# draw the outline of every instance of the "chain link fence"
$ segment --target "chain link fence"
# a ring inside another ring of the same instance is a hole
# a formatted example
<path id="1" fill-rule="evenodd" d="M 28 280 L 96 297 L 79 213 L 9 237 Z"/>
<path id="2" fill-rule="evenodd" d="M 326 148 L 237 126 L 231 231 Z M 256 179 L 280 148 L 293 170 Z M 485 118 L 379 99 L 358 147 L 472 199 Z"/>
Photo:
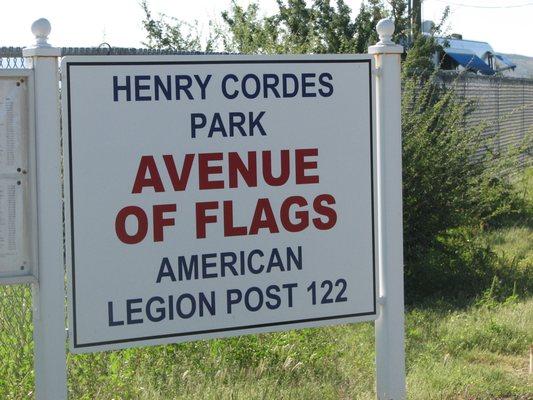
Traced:
<path id="1" fill-rule="evenodd" d="M 533 134 L 533 79 L 501 77 L 491 77 L 468 74 L 446 73 L 442 72 L 437 76 L 446 87 L 453 88 L 456 94 L 462 98 L 471 101 L 475 104 L 474 110 L 467 118 L 465 122 L 472 127 L 481 124 L 487 125 L 484 134 L 494 138 L 493 143 L 494 148 L 488 149 L 480 149 L 479 151 L 491 151 L 497 154 L 522 146 L 526 146 L 525 150 L 519 157 L 519 163 L 523 167 L 532 163 L 532 149 L 527 144 Z"/>
<path id="2" fill-rule="evenodd" d="M 181 51 L 165 50 L 142 48 L 128 48 L 110 47 L 106 42 L 97 47 L 65 47 L 61 48 L 61 56 L 77 55 L 80 56 L 92 56 L 97 55 L 101 56 L 112 55 L 129 55 L 133 56 L 158 55 L 204 55 L 207 53 L 191 51 Z M 23 48 L 19 47 L 0 47 L 0 69 L 31 68 L 31 61 L 23 57 Z M 211 54 L 229 54 L 227 53 L 208 53 Z"/>
<path id="3" fill-rule="evenodd" d="M 33 364 L 33 340 L 32 307 L 31 290 L 28 285 L 14 285 L 10 286 L 0 286 L 0 398 L 7 400 L 16 400 L 32 398 L 34 385 Z"/>
<path id="4" fill-rule="evenodd" d="M 16 47 L 0 47 L 0 69 L 7 69 L 28 68 L 27 64 L 27 60 L 22 56 L 22 48 Z"/>

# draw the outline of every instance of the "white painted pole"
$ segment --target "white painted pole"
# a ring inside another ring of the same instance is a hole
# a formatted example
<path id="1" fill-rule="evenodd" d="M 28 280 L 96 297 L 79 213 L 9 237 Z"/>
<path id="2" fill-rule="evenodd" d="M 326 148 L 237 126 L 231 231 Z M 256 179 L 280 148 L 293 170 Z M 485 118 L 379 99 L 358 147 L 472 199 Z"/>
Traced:
<path id="1" fill-rule="evenodd" d="M 378 400 L 401 400 L 406 398 L 405 373 L 404 326 L 403 254 L 402 191 L 401 110 L 400 56 L 404 48 L 390 41 L 395 28 L 391 19 L 381 19 L 376 27 L 380 40 L 376 45 L 369 48 L 369 53 L 374 55 L 377 69 L 376 89 L 377 115 L 378 209 L 379 237 L 378 241 L 379 257 L 379 272 L 380 314 L 375 323 L 376 339 L 376 392 Z"/>
<path id="2" fill-rule="evenodd" d="M 46 41 L 51 29 L 50 24 L 46 19 L 39 19 L 32 24 L 32 31 L 36 38 L 35 46 L 23 50 L 23 57 L 32 57 L 34 70 L 35 104 L 35 112 L 37 204 L 38 244 L 38 283 L 33 285 L 34 321 L 34 359 L 36 394 L 37 400 L 62 400 L 67 398 L 66 376 L 65 294 L 64 287 L 64 271 L 63 250 L 60 145 L 60 129 L 58 79 L 58 59 L 61 50 L 51 47 Z"/>

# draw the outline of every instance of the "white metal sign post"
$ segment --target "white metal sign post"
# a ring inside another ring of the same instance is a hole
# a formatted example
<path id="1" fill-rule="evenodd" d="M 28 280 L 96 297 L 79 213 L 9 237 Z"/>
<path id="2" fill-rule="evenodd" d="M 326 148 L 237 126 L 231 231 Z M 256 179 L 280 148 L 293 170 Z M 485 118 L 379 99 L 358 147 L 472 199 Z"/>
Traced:
<path id="1" fill-rule="evenodd" d="M 379 316 L 375 323 L 376 343 L 377 396 L 379 400 L 404 399 L 406 395 L 405 388 L 404 319 L 403 252 L 402 195 L 401 105 L 400 56 L 403 51 L 402 46 L 396 45 L 390 40 L 395 29 L 392 20 L 384 19 L 376 26 L 381 41 L 369 48 L 369 53 L 374 54 L 378 73 L 376 80 L 377 102 L 378 170 L 378 198 L 379 242 L 379 291 L 380 295 Z"/>
<path id="2" fill-rule="evenodd" d="M 58 86 L 58 58 L 61 50 L 51 47 L 45 42 L 51 29 L 48 20 L 42 19 L 36 21 L 32 26 L 32 31 L 38 40 L 34 47 L 25 49 L 23 55 L 32 58 L 35 83 L 35 98 L 36 156 L 38 255 L 37 261 L 39 272 L 39 282 L 33 285 L 34 312 L 33 316 L 34 332 L 34 348 L 36 391 L 37 399 L 48 400 L 65 399 L 67 395 L 66 379 L 65 318 L 64 274 L 62 217 L 59 99 Z"/>
<path id="3" fill-rule="evenodd" d="M 403 48 L 390 41 L 395 27 L 391 20 L 381 20 L 376 27 L 381 41 L 368 49 L 371 55 L 286 56 L 116 57 L 65 57 L 62 64 L 62 87 L 66 257 L 71 351 L 77 353 L 342 323 L 376 320 L 376 393 L 379 400 L 405 399 L 404 327 L 401 181 L 400 58 Z M 37 218 L 26 229 L 39 234 L 35 243 L 26 244 L 34 276 L 34 322 L 36 397 L 40 400 L 61 400 L 67 397 L 66 377 L 64 263 L 63 255 L 58 66 L 60 51 L 46 42 L 51 26 L 44 18 L 31 26 L 38 43 L 23 54 L 33 59 L 35 128 L 35 154 L 30 152 L 28 165 L 36 165 L 36 190 L 27 204 L 36 204 Z M 16 276 L 0 276 L 2 283 L 29 282 L 19 271 Z"/>

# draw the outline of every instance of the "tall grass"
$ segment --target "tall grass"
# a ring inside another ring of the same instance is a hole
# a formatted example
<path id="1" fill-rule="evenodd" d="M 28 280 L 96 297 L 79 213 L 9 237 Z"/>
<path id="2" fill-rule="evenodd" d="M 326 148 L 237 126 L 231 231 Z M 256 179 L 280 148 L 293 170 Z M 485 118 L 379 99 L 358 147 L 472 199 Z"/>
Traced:
<path id="1" fill-rule="evenodd" d="M 261 335 L 186 344 L 71 357 L 69 386 L 72 397 L 76 399 L 362 399 L 374 399 L 374 345 L 372 324 L 362 324 Z M 493 306 L 472 306 L 460 311 L 451 311 L 446 304 L 409 310 L 406 318 L 408 383 L 409 399 L 479 399 L 516 398 L 533 395 L 531 388 L 532 380 L 527 373 L 528 348 L 533 339 L 533 300 Z"/>
<path id="2" fill-rule="evenodd" d="M 374 340 L 372 323 L 357 324 L 242 337 L 83 355 L 68 355 L 69 398 L 90 400 L 133 399 L 154 400 L 187 399 L 374 399 Z M 504 302 L 490 302 L 487 297 L 482 301 L 459 309 L 444 301 L 423 304 L 409 310 L 406 315 L 406 338 L 408 399 L 531 399 L 533 379 L 528 373 L 528 349 L 533 340 L 533 299 L 523 300 L 511 296 Z M 0 335 L 2 353 L 0 375 L 0 398 L 8 400 L 33 398 L 33 376 L 31 372 L 31 345 L 5 345 L 18 336 L 2 328 Z M 0 312 L 3 318 L 11 311 L 3 308 Z M 22 336 L 31 334 L 31 327 L 27 326 Z"/>

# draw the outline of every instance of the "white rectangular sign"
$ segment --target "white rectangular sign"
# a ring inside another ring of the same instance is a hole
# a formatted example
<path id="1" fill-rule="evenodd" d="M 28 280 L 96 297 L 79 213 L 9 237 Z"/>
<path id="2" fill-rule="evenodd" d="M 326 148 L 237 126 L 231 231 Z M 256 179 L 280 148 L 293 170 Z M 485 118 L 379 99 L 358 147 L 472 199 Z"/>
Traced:
<path id="1" fill-rule="evenodd" d="M 28 74 L 20 76 L 3 71 L 0 80 L 0 284 L 8 284 L 26 282 L 32 274 L 31 251 L 31 216 L 32 204 L 30 200 L 30 181 L 28 177 L 29 168 L 30 130 L 30 122 L 28 94 Z"/>
<path id="2" fill-rule="evenodd" d="M 375 213 L 372 60 L 370 55 L 321 56 L 66 57 L 62 63 L 67 233 L 67 250 L 71 349 L 74 353 L 369 320 L 376 319 Z"/>

